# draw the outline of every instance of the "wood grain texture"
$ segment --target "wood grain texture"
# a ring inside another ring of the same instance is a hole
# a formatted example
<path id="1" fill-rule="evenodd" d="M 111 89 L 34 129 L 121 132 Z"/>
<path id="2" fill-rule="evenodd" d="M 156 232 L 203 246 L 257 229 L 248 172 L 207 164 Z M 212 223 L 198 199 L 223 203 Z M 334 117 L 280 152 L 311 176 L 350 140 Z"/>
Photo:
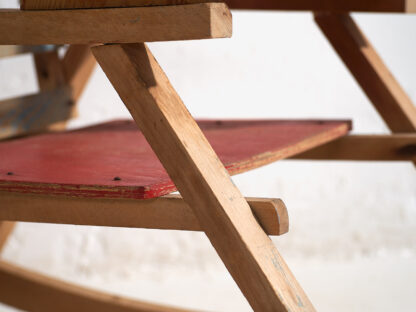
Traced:
<path id="1" fill-rule="evenodd" d="M 411 161 L 416 162 L 416 134 L 395 134 L 391 135 L 357 135 L 347 136 L 300 154 L 293 157 L 295 159 L 312 159 L 317 160 L 321 159 L 332 160 L 376 161 Z"/>
<path id="2" fill-rule="evenodd" d="M 10 45 L 69 44 L 119 43 L 185 40 L 219 38 L 230 37 L 232 33 L 232 18 L 228 7 L 222 3 L 206 3 L 206 4 L 154 7 L 105 9 L 38 11 L 0 10 L 0 44 Z"/>
<path id="3" fill-rule="evenodd" d="M 1 221 L 0 222 L 0 254 L 6 243 L 15 226 L 15 222 Z"/>
<path id="4" fill-rule="evenodd" d="M 121 120 L 66 133 L 52 133 L 0 143 L 0 190 L 87 197 L 132 198 L 139 199 L 156 197 L 172 193 L 176 188 L 144 137 L 132 120 Z M 347 134 L 351 124 L 346 121 L 317 121 L 249 120 L 233 121 L 209 120 L 198 122 L 209 141 L 230 173 L 235 174 L 245 172 L 318 146 Z M 13 175 L 6 174 L 13 171 Z"/>
<path id="5" fill-rule="evenodd" d="M 410 99 L 390 72 L 376 52 L 369 41 L 365 37 L 353 20 L 348 14 L 315 13 L 315 20 L 329 41 L 348 68 L 390 129 L 394 132 L 416 132 L 416 108 L 413 104 Z"/>
<path id="6" fill-rule="evenodd" d="M 225 2 L 233 9 L 264 10 L 295 10 L 318 11 L 349 12 L 347 11 L 377 12 L 412 12 L 412 6 L 414 10 L 414 0 L 319 0 L 226 0 Z M 114 7 L 133 7 L 163 5 L 173 5 L 206 2 L 205 0 L 24 0 L 20 8 L 28 10 L 41 9 L 60 9 L 83 8 Z"/>
<path id="7" fill-rule="evenodd" d="M 202 231 L 200 224 L 189 207 L 179 195 L 170 195 L 149 200 L 103 199 L 79 198 L 61 196 L 27 195 L 16 193 L 0 192 L 0 220 L 30 222 L 66 224 L 100 226 L 156 229 L 171 230 Z M 289 224 L 287 209 L 283 202 L 279 199 L 253 198 L 247 198 L 250 208 L 261 226 L 268 235 L 281 235 L 288 232 Z"/>
<path id="8" fill-rule="evenodd" d="M 200 224 L 227 268 L 254 310 L 263 312 L 272 311 L 314 311 L 314 308 L 275 247 L 272 242 L 257 223 L 246 201 L 230 179 L 228 173 L 169 82 L 167 77 L 145 45 L 141 44 L 113 45 L 93 47 L 94 55 L 130 112 L 149 143 L 161 161 L 186 202 L 192 209 Z"/>
<path id="9" fill-rule="evenodd" d="M 72 312 L 74 311 L 85 312 L 97 311 L 104 312 L 185 312 L 190 310 L 180 309 L 133 300 L 75 285 L 34 272 L 0 260 L 0 302 L 26 311 L 37 312 Z"/>
<path id="10" fill-rule="evenodd" d="M 9 138 L 15 136 L 42 131 L 55 122 L 66 121 L 71 115 L 71 91 L 67 88 L 59 88 L 54 90 L 42 92 L 37 94 L 13 99 L 0 102 L 0 139 Z"/>

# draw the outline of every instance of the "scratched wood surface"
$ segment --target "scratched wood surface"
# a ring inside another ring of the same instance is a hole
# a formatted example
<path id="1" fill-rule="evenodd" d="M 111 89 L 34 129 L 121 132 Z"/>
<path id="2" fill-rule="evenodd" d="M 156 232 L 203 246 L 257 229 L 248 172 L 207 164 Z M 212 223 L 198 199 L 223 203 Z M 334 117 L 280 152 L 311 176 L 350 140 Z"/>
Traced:
<path id="1" fill-rule="evenodd" d="M 111 294 L 94 290 L 76 285 L 34 272 L 4 261 L 0 261 L 0 301 L 6 304 L 26 311 L 37 312 L 71 312 L 75 311 L 82 312 L 91 312 L 93 311 L 106 312 L 191 312 L 188 310 L 154 304 L 125 298 Z"/>
<path id="2" fill-rule="evenodd" d="M 376 12 L 416 12 L 416 0 L 311 0 L 225 0 L 231 9 L 290 10 L 334 11 L 340 11 L 344 12 L 351 11 Z M 20 8 L 27 10 L 53 9 L 89 8 L 108 7 L 132 7 L 162 5 L 173 5 L 209 2 L 205 0 L 23 0 Z"/>
<path id="3" fill-rule="evenodd" d="M 133 122 L 128 120 L 121 120 L 66 133 L 53 133 L 3 142 L 0 146 L 0 190 L 53 194 L 65 194 L 74 196 L 126 198 L 153 198 L 173 192 L 176 188 L 141 133 Z M 199 121 L 200 125 L 208 139 L 231 174 L 238 174 L 302 152 L 330 141 L 346 134 L 350 128 L 350 123 L 346 121 L 294 121 L 272 120 L 233 121 Z"/>
<path id="4" fill-rule="evenodd" d="M 228 7 L 223 3 L 203 3 L 190 5 L 124 8 L 33 11 L 11 10 L 0 10 L 0 44 L 7 45 L 74 44 L 151 42 L 156 41 L 189 40 L 232 37 L 232 18 Z"/>
<path id="5" fill-rule="evenodd" d="M 71 116 L 71 91 L 65 87 L 52 90 L 46 91 L 33 95 L 7 100 L 0 102 L 0 139 L 3 139 L 28 133 L 44 130 L 50 125 L 55 122 L 64 121 L 68 120 Z"/>

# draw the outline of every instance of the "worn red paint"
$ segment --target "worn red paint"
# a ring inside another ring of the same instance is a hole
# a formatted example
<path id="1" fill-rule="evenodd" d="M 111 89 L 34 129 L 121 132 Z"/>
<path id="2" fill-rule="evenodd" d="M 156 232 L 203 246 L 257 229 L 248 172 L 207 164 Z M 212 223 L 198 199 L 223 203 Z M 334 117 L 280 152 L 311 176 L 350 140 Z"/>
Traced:
<path id="1" fill-rule="evenodd" d="M 174 192 L 176 188 L 143 136 L 137 129 L 133 121 L 126 120 L 111 122 L 70 132 L 46 134 L 7 141 L 0 143 L 0 191 L 63 195 L 80 197 L 127 198 L 146 199 L 165 195 Z M 231 174 L 235 174 L 247 171 L 277 160 L 289 157 L 337 138 L 346 134 L 350 128 L 349 121 L 295 121 L 273 120 L 252 120 L 250 121 L 200 121 L 199 124 L 219 157 Z M 118 176 L 121 180 L 113 179 Z M 13 171 L 13 175 L 6 174 Z"/>

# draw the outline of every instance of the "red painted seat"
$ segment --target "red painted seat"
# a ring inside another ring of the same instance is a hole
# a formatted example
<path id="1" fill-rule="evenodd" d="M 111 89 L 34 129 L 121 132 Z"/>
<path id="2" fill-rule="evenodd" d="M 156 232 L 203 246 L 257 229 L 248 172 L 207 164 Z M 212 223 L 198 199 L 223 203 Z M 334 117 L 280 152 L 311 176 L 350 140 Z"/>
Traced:
<path id="1" fill-rule="evenodd" d="M 0 146 L 0 191 L 63 195 L 89 197 L 129 198 L 144 199 L 165 195 L 177 190 L 134 122 L 129 120 L 111 122 L 74 131 L 62 133 L 52 133 L 2 142 Z M 350 121 L 295 121 L 273 120 L 253 120 L 251 121 L 199 121 L 200 126 L 219 157 L 231 174 L 238 174 L 278 160 L 292 156 L 345 135 L 350 129 Z"/>

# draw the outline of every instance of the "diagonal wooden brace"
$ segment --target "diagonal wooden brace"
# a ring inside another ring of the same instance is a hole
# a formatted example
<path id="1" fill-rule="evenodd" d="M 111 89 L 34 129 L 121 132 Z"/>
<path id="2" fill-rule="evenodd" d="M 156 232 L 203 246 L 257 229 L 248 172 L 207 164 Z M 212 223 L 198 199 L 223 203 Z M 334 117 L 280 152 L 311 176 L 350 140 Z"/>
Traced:
<path id="1" fill-rule="evenodd" d="M 349 14 L 324 13 L 315 13 L 315 20 L 318 25 L 333 47 L 350 71 L 385 122 L 392 132 L 397 133 L 416 132 L 416 108 L 408 96 L 390 72 L 380 57 Z"/>
<path id="2" fill-rule="evenodd" d="M 200 224 L 236 282 L 255 311 L 314 311 L 314 308 L 271 241 L 256 221 L 246 201 L 231 180 L 226 170 L 193 119 L 148 48 L 143 44 L 117 44 L 96 47 L 92 49 L 94 55 L 130 112 L 134 119 L 177 187 L 186 202 L 192 209 Z"/>

